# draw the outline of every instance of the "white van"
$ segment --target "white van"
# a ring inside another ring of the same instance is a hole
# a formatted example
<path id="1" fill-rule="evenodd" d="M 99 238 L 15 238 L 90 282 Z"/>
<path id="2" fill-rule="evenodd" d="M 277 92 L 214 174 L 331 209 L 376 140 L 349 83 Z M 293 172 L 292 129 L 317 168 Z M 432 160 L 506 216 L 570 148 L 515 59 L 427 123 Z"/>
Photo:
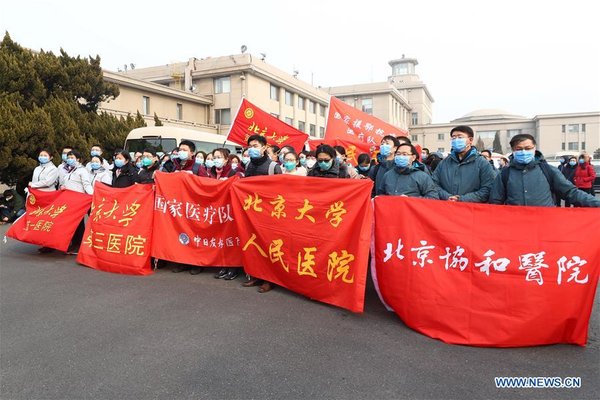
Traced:
<path id="1" fill-rule="evenodd" d="M 225 136 L 212 133 L 189 129 L 166 126 L 153 126 L 133 129 L 128 135 L 125 142 L 124 149 L 132 154 L 136 152 L 143 152 L 144 149 L 149 148 L 153 149 L 160 155 L 168 153 L 178 146 L 182 140 L 191 140 L 195 145 L 197 151 L 211 152 L 214 148 L 224 147 L 230 150 L 232 154 L 242 154 L 242 146 L 226 140 Z"/>

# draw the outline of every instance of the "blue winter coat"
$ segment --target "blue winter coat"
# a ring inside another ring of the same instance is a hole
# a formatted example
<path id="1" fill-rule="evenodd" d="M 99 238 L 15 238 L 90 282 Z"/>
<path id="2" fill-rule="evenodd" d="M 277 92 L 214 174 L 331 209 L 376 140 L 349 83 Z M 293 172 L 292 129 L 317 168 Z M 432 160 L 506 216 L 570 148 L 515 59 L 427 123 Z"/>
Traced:
<path id="1" fill-rule="evenodd" d="M 400 168 L 396 167 L 386 172 L 382 180 L 382 186 L 377 195 L 405 195 L 411 197 L 421 197 L 435 199 L 439 199 L 438 190 L 431 177 L 426 173 L 417 168 L 411 166 L 410 168 Z"/>

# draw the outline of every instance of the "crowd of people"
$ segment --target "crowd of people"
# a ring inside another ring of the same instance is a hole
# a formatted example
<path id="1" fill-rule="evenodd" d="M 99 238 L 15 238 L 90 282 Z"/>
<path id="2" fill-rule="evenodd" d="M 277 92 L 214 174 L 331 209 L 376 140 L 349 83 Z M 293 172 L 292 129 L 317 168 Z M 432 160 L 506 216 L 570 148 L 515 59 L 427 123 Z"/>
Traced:
<path id="1" fill-rule="evenodd" d="M 563 199 L 566 206 L 600 207 L 600 200 L 594 196 L 593 183 L 596 174 L 587 154 L 562 160 L 559 170 L 549 165 L 539 150 L 534 137 L 528 134 L 515 135 L 511 140 L 512 156 L 500 160 L 498 169 L 494 164 L 488 150 L 479 152 L 474 145 L 474 131 L 468 126 L 457 126 L 451 130 L 451 152 L 445 159 L 440 153 L 431 153 L 425 148 L 420 153 L 407 137 L 386 136 L 382 138 L 376 159 L 366 153 L 358 155 L 356 166 L 349 163 L 344 147 L 321 144 L 313 151 L 298 152 L 291 146 L 268 146 L 265 136 L 251 135 L 241 155 L 231 154 L 228 149 L 219 146 L 208 153 L 197 149 L 192 141 L 182 140 L 178 147 L 160 156 L 154 149 L 148 148 L 132 157 L 129 152 L 122 150 L 115 151 L 110 161 L 104 157 L 101 145 L 92 146 L 87 164 L 79 151 L 70 147 L 63 147 L 59 166 L 54 165 L 52 152 L 43 148 L 38 155 L 39 166 L 35 168 L 29 187 L 45 191 L 68 190 L 92 194 L 96 181 L 122 189 L 135 184 L 152 184 L 157 171 L 172 173 L 182 172 L 213 179 L 227 179 L 234 176 L 247 177 L 277 174 L 344 179 L 370 179 L 374 182 L 372 195 L 395 195 L 452 201 L 532 206 L 560 206 Z M 13 189 L 8 189 L 0 200 L 1 223 L 11 222 L 24 213 L 24 198 Z M 81 220 L 66 254 L 77 254 L 84 232 L 84 220 Z M 241 268 L 225 268 L 217 272 L 214 278 L 232 280 L 241 273 Z M 249 277 L 244 286 L 258 286 L 261 293 L 271 290 L 273 284 Z M 203 268 L 176 264 L 172 272 L 190 271 L 192 275 L 200 273 Z M 53 249 L 41 248 L 39 252 L 49 252 Z"/>

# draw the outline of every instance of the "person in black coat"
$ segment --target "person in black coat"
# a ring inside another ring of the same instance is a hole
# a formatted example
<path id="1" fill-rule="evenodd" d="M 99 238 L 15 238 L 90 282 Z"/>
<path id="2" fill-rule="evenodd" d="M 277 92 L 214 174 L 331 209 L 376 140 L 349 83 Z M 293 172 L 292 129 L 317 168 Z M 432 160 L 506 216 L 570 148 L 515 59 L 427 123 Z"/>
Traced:
<path id="1" fill-rule="evenodd" d="M 137 168 L 131 163 L 131 157 L 128 151 L 121 150 L 115 153 L 113 173 L 112 186 L 116 188 L 122 188 L 131 186 L 139 182 L 139 177 Z"/>
<path id="2" fill-rule="evenodd" d="M 154 184 L 154 176 L 155 172 L 159 170 L 160 165 L 158 157 L 155 150 L 151 149 L 144 149 L 142 156 L 142 167 L 138 173 L 139 179 L 139 183 L 150 184 Z"/>

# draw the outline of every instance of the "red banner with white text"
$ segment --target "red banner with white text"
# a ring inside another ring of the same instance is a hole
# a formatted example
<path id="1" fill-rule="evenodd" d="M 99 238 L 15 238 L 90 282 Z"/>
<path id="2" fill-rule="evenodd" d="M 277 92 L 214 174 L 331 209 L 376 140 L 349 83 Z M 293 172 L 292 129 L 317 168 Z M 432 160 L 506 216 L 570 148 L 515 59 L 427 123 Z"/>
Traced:
<path id="1" fill-rule="evenodd" d="M 88 210 L 92 201 L 92 196 L 69 190 L 54 191 L 48 192 L 30 188 L 26 201 L 26 213 L 14 222 L 5 236 L 24 242 L 47 247 L 63 251 L 67 250 L 73 235 L 79 224 Z"/>
<path id="2" fill-rule="evenodd" d="M 199 266 L 234 267 L 242 265 L 241 244 L 232 213 L 231 185 L 240 178 L 234 177 L 224 180 L 197 177 L 186 173 L 157 173 L 155 178 L 156 188 L 156 197 L 154 207 L 154 232 L 158 239 L 153 241 L 152 256 L 159 259 Z"/>
<path id="3" fill-rule="evenodd" d="M 371 152 L 370 146 L 365 143 L 349 139 L 341 138 L 335 138 L 330 140 L 320 139 L 313 139 L 308 141 L 309 146 L 310 150 L 314 151 L 320 145 L 324 143 L 333 146 L 342 146 L 346 151 L 346 155 L 347 161 L 353 165 L 358 165 L 358 156 L 362 153 L 367 153 L 371 157 L 372 153 Z"/>
<path id="4" fill-rule="evenodd" d="M 92 268 L 108 272 L 135 275 L 148 275 L 154 273 L 150 264 L 150 250 L 152 239 L 152 211 L 154 192 L 152 185 L 140 184 L 125 188 L 114 188 L 100 183 L 96 183 L 91 211 L 77 259 L 78 262 Z"/>
<path id="5" fill-rule="evenodd" d="M 279 175 L 264 177 L 253 177 L 240 180 L 233 185 L 232 204 L 242 244 L 244 267 L 248 274 L 277 284 L 316 300 L 358 312 L 363 310 L 372 216 L 370 197 L 372 182 L 368 180 L 345 180 Z"/>
<path id="6" fill-rule="evenodd" d="M 408 326 L 428 336 L 450 343 L 498 347 L 528 346 L 561 343 L 586 344 L 590 317 L 600 269 L 600 248 L 597 234 L 600 230 L 600 210 L 579 208 L 573 209 L 503 206 L 384 196 L 375 198 L 374 278 L 382 299 Z"/>
<path id="7" fill-rule="evenodd" d="M 292 146 L 297 152 L 301 152 L 304 148 L 304 144 L 308 138 L 307 134 L 282 121 L 259 108 L 245 99 L 243 99 L 238 112 L 231 126 L 227 139 L 233 142 L 246 146 L 248 138 L 252 135 L 258 134 L 265 137 L 268 144 L 282 147 L 286 145 Z"/>
<path id="8" fill-rule="evenodd" d="M 402 129 L 389 124 L 374 116 L 361 111 L 350 105 L 332 96 L 330 99 L 330 104 L 325 134 L 324 139 L 328 141 L 336 138 L 355 141 L 362 143 L 370 149 L 362 151 L 373 154 L 380 144 L 383 137 L 387 135 L 397 136 L 406 136 L 408 132 Z"/>

